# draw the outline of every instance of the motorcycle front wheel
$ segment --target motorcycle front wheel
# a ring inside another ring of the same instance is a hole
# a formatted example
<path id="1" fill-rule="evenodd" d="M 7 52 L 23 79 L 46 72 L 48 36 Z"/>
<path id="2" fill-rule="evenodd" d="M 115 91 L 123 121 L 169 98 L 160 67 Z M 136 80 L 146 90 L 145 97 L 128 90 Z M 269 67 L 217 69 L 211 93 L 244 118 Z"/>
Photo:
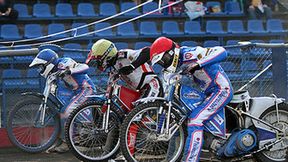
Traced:
<path id="1" fill-rule="evenodd" d="M 115 157 L 118 153 L 120 144 L 119 133 L 119 129 L 121 122 L 121 118 L 117 112 L 117 109 L 112 105 L 111 105 L 109 114 L 108 131 L 104 131 L 104 123 L 105 115 L 107 115 L 103 109 L 104 102 L 100 101 L 88 101 L 80 106 L 71 113 L 67 121 L 65 130 L 66 134 L 65 135 L 66 141 L 70 149 L 74 155 L 79 159 L 83 161 L 106 161 Z"/>
<path id="2" fill-rule="evenodd" d="M 157 101 L 152 103 L 142 104 L 136 107 L 125 118 L 121 127 L 120 133 L 121 143 L 120 147 L 123 154 L 127 161 L 132 162 L 143 162 L 149 161 L 153 162 L 162 161 L 167 161 L 172 162 L 179 161 L 182 157 L 183 152 L 184 148 L 185 138 L 185 132 L 181 124 L 176 132 L 170 139 L 165 137 L 161 139 L 158 131 L 161 126 L 159 111 L 161 105 L 164 103 Z M 180 118 L 176 111 L 172 108 L 170 116 L 171 114 L 169 125 L 171 126 L 181 119 Z M 167 111 L 165 115 L 167 118 Z"/>
<path id="3" fill-rule="evenodd" d="M 43 101 L 41 97 L 31 96 L 26 97 L 16 103 L 16 104 L 10 112 L 8 117 L 7 130 L 10 141 L 16 146 L 22 150 L 26 152 L 33 153 L 38 153 L 46 150 L 53 145 L 57 138 L 60 131 L 60 122 L 59 115 L 54 112 L 50 111 L 48 103 L 45 113 L 44 122 L 45 123 L 41 123 L 40 118 L 40 108 Z"/>

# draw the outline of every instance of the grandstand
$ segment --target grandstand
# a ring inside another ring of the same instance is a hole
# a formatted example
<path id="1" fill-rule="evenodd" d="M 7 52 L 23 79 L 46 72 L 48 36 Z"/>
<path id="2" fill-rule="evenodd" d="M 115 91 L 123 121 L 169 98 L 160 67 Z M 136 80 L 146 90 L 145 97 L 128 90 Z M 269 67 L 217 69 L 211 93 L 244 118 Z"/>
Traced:
<path id="1" fill-rule="evenodd" d="M 60 51 L 60 55 L 71 57 L 80 62 L 84 62 L 91 44 L 101 38 L 106 38 L 112 40 L 119 49 L 128 48 L 139 49 L 145 46 L 149 46 L 153 40 L 161 35 L 172 38 L 181 45 L 190 46 L 201 45 L 205 47 L 209 47 L 221 45 L 226 46 L 236 45 L 240 41 L 281 43 L 286 42 L 288 25 L 286 20 L 287 16 L 286 12 L 277 12 L 273 14 L 273 19 L 267 20 L 248 20 L 240 1 L 220 1 L 208 1 L 205 5 L 219 4 L 223 9 L 222 13 L 211 14 L 207 13 L 204 17 L 191 21 L 184 11 L 179 13 L 172 13 L 172 6 L 162 12 L 156 12 L 131 22 L 109 29 L 86 36 L 55 43 L 66 49 L 80 49 L 73 52 L 69 51 Z M 81 1 L 64 1 L 32 0 L 28 2 L 20 0 L 15 0 L 14 7 L 19 13 L 19 20 L 9 20 L 0 18 L 1 23 L 0 28 L 0 41 L 5 42 L 16 42 L 13 44 L 0 44 L 0 50 L 11 49 L 24 49 L 37 47 L 32 45 L 17 47 L 17 45 L 22 45 L 47 41 L 75 36 L 102 29 L 118 23 L 149 12 L 158 8 L 158 1 L 149 3 L 110 20 L 69 32 L 41 39 L 37 38 L 47 35 L 79 27 L 108 17 L 124 11 L 138 5 L 131 1 L 120 0 L 116 1 L 109 0 L 89 1 L 85 0 Z M 10 108 L 15 102 L 15 98 L 22 92 L 34 90 L 39 91 L 43 86 L 43 81 L 39 76 L 35 69 L 28 69 L 28 64 L 32 61 L 33 56 L 12 56 L 0 57 L 1 68 L 0 79 L 2 98 L 2 116 L 1 118 L 3 127 L 5 125 L 6 115 Z M 229 59 L 223 63 L 223 67 L 228 73 L 231 79 L 235 83 L 245 80 L 246 81 L 252 78 L 261 70 L 271 63 L 271 50 L 264 48 L 251 49 L 248 51 L 235 47 L 227 48 L 229 55 Z M 105 75 L 95 76 L 100 73 L 91 67 L 90 74 L 97 85 L 103 84 L 106 79 Z M 260 84 L 271 85 L 272 73 L 270 70 L 263 77 Z M 32 39 L 32 41 L 16 43 L 21 39 Z M 256 91 L 265 94 L 266 89 L 257 90 Z M 242 84 L 234 86 L 239 88 Z M 16 47 L 8 47 L 12 45 Z"/>

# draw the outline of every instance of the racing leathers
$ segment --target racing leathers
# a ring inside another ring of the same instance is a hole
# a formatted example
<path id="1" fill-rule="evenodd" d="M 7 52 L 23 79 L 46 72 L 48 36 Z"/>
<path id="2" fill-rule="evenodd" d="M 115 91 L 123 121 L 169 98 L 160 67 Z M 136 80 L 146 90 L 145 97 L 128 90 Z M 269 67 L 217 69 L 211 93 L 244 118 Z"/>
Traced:
<path id="1" fill-rule="evenodd" d="M 126 82 L 129 87 L 134 90 L 139 90 L 141 94 L 141 98 L 148 97 L 158 97 L 163 95 L 163 90 L 162 85 L 158 76 L 154 73 L 152 67 L 146 62 L 149 60 L 150 54 L 149 55 L 150 49 L 148 48 L 142 48 L 144 49 L 136 50 L 127 49 L 121 50 L 119 51 L 117 57 L 114 67 L 117 71 L 124 67 L 130 66 L 131 64 L 134 68 L 132 72 L 131 70 L 131 73 L 127 75 L 122 75 L 122 79 Z"/>
<path id="2" fill-rule="evenodd" d="M 185 150 L 184 154 L 183 161 L 192 162 L 198 162 L 200 154 L 203 141 L 203 131 L 205 122 L 211 120 L 215 117 L 220 113 L 223 113 L 225 105 L 229 103 L 233 96 L 232 87 L 230 81 L 225 73 L 221 67 L 219 63 L 227 57 L 227 53 L 225 49 L 221 47 L 205 48 L 197 46 L 199 47 L 181 47 L 179 57 L 179 64 L 180 68 L 185 69 L 189 76 L 193 77 L 195 83 L 197 83 L 205 94 L 207 98 L 199 106 L 192 111 L 188 118 L 188 135 L 185 146 Z M 198 66 L 191 73 L 191 68 L 188 66 L 193 67 L 194 65 Z M 225 135 L 225 130 L 219 126 L 220 131 Z M 187 66 L 189 70 L 187 72 Z"/>
<path id="3" fill-rule="evenodd" d="M 61 137 L 64 141 L 64 137 L 65 123 L 67 119 L 70 114 L 75 108 L 83 103 L 88 99 L 84 96 L 87 96 L 93 94 L 96 90 L 94 85 L 92 81 L 87 74 L 88 69 L 89 69 L 88 65 L 75 62 L 73 59 L 69 58 L 60 58 L 57 66 L 57 70 L 63 73 L 62 77 L 62 81 L 63 81 L 67 88 L 73 90 L 73 96 L 71 100 L 61 109 L 61 126 L 62 130 Z"/>

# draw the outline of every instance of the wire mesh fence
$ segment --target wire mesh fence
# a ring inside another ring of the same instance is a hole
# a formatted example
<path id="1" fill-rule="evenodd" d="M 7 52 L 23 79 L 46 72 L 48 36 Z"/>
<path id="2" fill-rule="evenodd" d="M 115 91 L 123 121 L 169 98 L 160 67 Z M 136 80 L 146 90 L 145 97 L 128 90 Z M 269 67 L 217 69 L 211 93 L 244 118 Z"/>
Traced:
<path id="1" fill-rule="evenodd" d="M 21 98 L 21 93 L 26 92 L 37 92 L 42 93 L 45 82 L 44 78 L 41 77 L 36 69 L 29 69 L 29 63 L 33 60 L 33 56 L 12 56 L 6 57 L 0 57 L 2 70 L 1 83 L 1 90 L 2 94 L 1 101 L 1 126 L 4 127 L 7 120 L 7 115 L 12 108 Z M 272 52 L 272 48 L 267 48 L 251 46 L 230 46 L 226 48 L 229 54 L 227 59 L 223 62 L 221 64 L 224 70 L 228 75 L 232 83 L 235 92 L 236 91 L 247 83 L 267 66 L 271 64 Z M 249 91 L 251 96 L 261 96 L 273 94 L 272 77 L 273 75 L 271 66 L 270 68 L 248 85 L 245 89 Z M 89 50 L 72 49 L 73 46 L 58 51 L 60 57 L 70 57 L 79 62 L 84 62 Z M 94 68 L 90 68 L 88 74 L 92 79 L 96 86 L 105 89 L 108 78 L 107 73 L 102 73 Z M 160 72 L 156 68 L 156 72 Z"/>

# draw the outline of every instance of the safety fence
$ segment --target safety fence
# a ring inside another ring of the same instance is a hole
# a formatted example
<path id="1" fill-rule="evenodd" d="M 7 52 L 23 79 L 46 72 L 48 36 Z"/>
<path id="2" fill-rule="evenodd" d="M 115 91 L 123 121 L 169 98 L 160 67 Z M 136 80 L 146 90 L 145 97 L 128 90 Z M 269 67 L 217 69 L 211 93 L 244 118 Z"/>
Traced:
<path id="1" fill-rule="evenodd" d="M 249 90 L 251 96 L 264 96 L 271 95 L 273 93 L 273 84 L 272 57 L 273 52 L 277 51 L 272 48 L 284 48 L 284 45 L 278 45 L 275 47 L 272 45 L 261 46 L 253 44 L 247 45 L 227 46 L 226 48 L 229 54 L 227 59 L 223 62 L 221 64 L 223 68 L 229 77 L 233 85 L 234 91 L 241 89 L 245 90 Z M 42 93 L 45 82 L 44 78 L 41 77 L 36 69 L 29 69 L 28 65 L 30 64 L 38 50 L 38 49 L 27 49 L 29 50 L 22 49 L 18 50 L 0 51 L 1 69 L 3 69 L 1 79 L 1 90 L 2 94 L 1 99 L 1 126 L 4 127 L 7 120 L 7 115 L 11 109 L 21 98 L 21 93 L 26 92 L 37 92 Z M 50 48 L 58 52 L 60 56 L 67 56 L 72 58 L 79 62 L 84 62 L 89 51 L 76 49 L 65 49 L 52 45 L 39 47 L 39 49 L 48 48 Z M 105 89 L 108 78 L 106 73 L 102 73 L 94 68 L 90 68 L 88 75 L 91 77 L 96 86 Z M 154 70 L 159 74 L 161 69 L 157 68 Z M 188 79 L 183 84 L 193 82 Z"/>

